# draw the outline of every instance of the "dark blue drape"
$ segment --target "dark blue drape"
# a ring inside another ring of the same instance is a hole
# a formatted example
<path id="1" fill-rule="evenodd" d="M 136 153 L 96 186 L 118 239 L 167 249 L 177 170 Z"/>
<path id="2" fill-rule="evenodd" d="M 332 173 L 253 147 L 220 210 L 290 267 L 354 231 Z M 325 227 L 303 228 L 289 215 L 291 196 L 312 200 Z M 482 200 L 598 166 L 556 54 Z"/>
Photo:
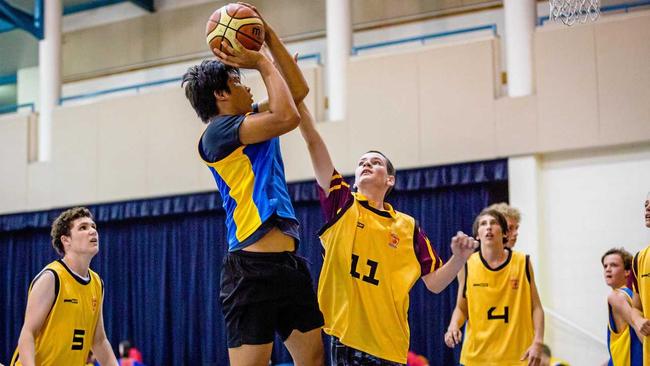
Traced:
<path id="1" fill-rule="evenodd" d="M 132 339 L 141 351 L 147 365 L 228 365 L 227 352 L 222 316 L 218 301 L 220 264 L 227 247 L 221 202 L 217 192 L 196 194 L 89 206 L 99 226 L 101 249 L 90 265 L 105 281 L 104 321 L 109 340 L 115 348 L 121 339 Z M 450 257 L 449 240 L 457 230 L 470 231 L 473 216 L 489 203 L 507 200 L 507 164 L 505 160 L 499 160 L 402 171 L 398 173 L 396 187 L 389 200 L 396 208 L 415 217 L 428 234 L 439 254 L 445 259 Z M 44 211 L 0 216 L 0 320 L 0 362 L 7 365 L 15 348 L 24 316 L 27 289 L 32 278 L 48 263 L 57 258 L 49 242 L 49 224 L 62 210 Z M 455 301 L 456 283 L 437 296 L 427 291 L 419 282 L 412 291 L 410 314 L 412 349 L 428 357 L 432 365 L 454 365 L 456 355 L 445 347 L 442 340 Z M 302 240 L 299 253 L 312 263 L 311 272 L 316 282 L 321 265 L 320 246 L 315 234 L 323 223 L 313 182 L 300 182 L 289 187 L 302 228 Z M 273 358 L 275 362 L 290 362 L 288 354 L 281 345 L 275 345 Z"/>

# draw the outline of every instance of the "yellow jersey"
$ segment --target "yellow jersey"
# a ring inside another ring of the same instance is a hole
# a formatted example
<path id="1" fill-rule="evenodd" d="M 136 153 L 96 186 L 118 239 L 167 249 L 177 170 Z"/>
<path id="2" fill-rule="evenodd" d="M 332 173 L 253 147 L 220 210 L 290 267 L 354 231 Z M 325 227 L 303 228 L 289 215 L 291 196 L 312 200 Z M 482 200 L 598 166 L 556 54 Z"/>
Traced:
<path id="1" fill-rule="evenodd" d="M 528 256 L 506 248 L 508 255 L 506 261 L 497 268 L 491 269 L 479 251 L 473 254 L 466 263 L 464 295 L 467 300 L 468 316 L 464 341 L 461 353 L 461 363 L 466 366 L 482 365 L 491 366 L 526 365 L 528 361 L 519 361 L 533 341 L 534 334 L 529 264 Z"/>
<path id="2" fill-rule="evenodd" d="M 329 197 L 321 196 L 321 204 L 329 220 L 319 234 L 324 251 L 324 261 L 319 280 L 318 293 L 319 304 L 325 320 L 324 330 L 327 334 L 337 337 L 345 345 L 382 359 L 406 364 L 410 336 L 408 321 L 409 291 L 419 278 L 439 268 L 443 264 L 423 232 L 412 217 L 395 210 L 387 203 L 382 211 L 372 207 L 364 196 L 358 193 L 351 193 L 347 184 L 336 171 L 331 179 Z"/>
<path id="3" fill-rule="evenodd" d="M 643 315 L 646 319 L 650 317 L 650 254 L 649 256 L 650 246 L 648 246 L 637 253 L 634 258 L 632 269 L 632 284 L 634 292 L 638 293 L 643 309 Z M 650 365 L 650 341 L 643 341 L 643 364 L 647 366 Z"/>
<path id="4" fill-rule="evenodd" d="M 55 279 L 55 299 L 40 331 L 35 340 L 35 364 L 40 366 L 85 365 L 94 338 L 95 330 L 100 314 L 100 310 L 103 299 L 103 284 L 98 274 L 89 269 L 89 279 L 85 280 L 73 273 L 60 259 L 46 266 L 32 282 L 30 289 L 38 278 L 47 271 L 51 272 Z M 10 365 L 21 366 L 17 349 L 14 354 Z"/>

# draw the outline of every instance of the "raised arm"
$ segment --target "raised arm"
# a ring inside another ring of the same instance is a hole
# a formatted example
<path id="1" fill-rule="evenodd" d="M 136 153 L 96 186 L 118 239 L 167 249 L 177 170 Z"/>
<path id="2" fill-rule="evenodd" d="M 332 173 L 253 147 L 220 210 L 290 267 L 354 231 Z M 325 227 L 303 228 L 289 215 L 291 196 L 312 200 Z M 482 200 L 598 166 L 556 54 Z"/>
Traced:
<path id="1" fill-rule="evenodd" d="M 53 305 L 55 298 L 55 278 L 53 273 L 48 270 L 46 270 L 35 280 L 30 291 L 28 298 L 25 315 L 25 321 L 19 337 L 18 346 L 19 359 L 24 366 L 35 366 L 35 338 L 39 333 Z"/>
<path id="2" fill-rule="evenodd" d="M 527 359 L 530 366 L 536 366 L 540 365 L 542 352 L 544 329 L 544 312 L 536 285 L 532 266 L 529 262 L 527 263 L 530 275 L 530 276 L 532 311 L 532 315 L 534 334 L 533 342 L 525 352 L 521 359 L 522 361 Z"/>
<path id="3" fill-rule="evenodd" d="M 462 332 L 460 330 L 465 323 L 468 316 L 467 299 L 463 296 L 465 283 L 465 271 L 460 270 L 457 277 L 458 281 L 458 288 L 456 305 L 453 311 L 452 316 L 447 331 L 444 336 L 445 343 L 448 347 L 452 348 L 461 343 L 462 337 Z"/>
<path id="4" fill-rule="evenodd" d="M 422 277 L 428 290 L 435 293 L 438 293 L 445 289 L 457 275 L 466 262 L 467 260 L 478 246 L 478 242 L 473 238 L 459 231 L 452 239 L 451 244 L 452 256 L 447 263 L 437 270 Z"/>
<path id="5" fill-rule="evenodd" d="M 258 10 L 252 5 L 240 1 L 239 4 L 249 7 L 260 15 L 265 27 L 265 42 L 272 55 L 275 62 L 279 70 L 285 79 L 295 104 L 298 105 L 302 102 L 309 92 L 309 87 L 303 75 L 294 59 L 288 51 L 285 46 L 269 23 L 265 21 Z"/>
<path id="6" fill-rule="evenodd" d="M 242 144 L 252 144 L 268 140 L 286 133 L 296 128 L 301 120 L 286 83 L 271 61 L 260 52 L 248 50 L 242 46 L 240 50 L 235 50 L 224 42 L 222 45 L 228 53 L 222 52 L 215 48 L 214 52 L 223 63 L 236 67 L 256 69 L 260 72 L 268 94 L 268 110 L 259 113 L 248 115 L 239 129 L 239 137 Z"/>
<path id="7" fill-rule="evenodd" d="M 102 305 L 96 327 L 93 341 L 92 350 L 97 359 L 102 366 L 106 365 L 111 366 L 118 366 L 118 362 L 109 342 L 106 336 L 103 320 L 103 305 Z"/>
<path id="8" fill-rule="evenodd" d="M 328 195 L 330 182 L 334 168 L 328 149 L 316 128 L 314 120 L 312 115 L 304 103 L 300 103 L 298 106 L 301 122 L 299 126 L 301 134 L 307 146 L 311 159 L 313 168 L 317 182 L 327 196 Z"/>

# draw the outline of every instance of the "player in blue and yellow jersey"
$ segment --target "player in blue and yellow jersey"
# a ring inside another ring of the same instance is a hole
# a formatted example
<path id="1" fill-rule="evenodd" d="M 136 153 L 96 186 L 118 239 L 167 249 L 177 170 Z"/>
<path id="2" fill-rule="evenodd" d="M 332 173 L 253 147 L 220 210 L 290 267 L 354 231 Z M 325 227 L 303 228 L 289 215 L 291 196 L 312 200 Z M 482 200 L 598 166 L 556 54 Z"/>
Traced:
<path id="1" fill-rule="evenodd" d="M 608 316 L 607 341 L 610 358 L 607 366 L 642 366 L 642 344 L 632 324 L 632 319 L 631 315 L 633 295 L 632 290 L 626 287 L 627 280 L 630 274 L 632 265 L 632 255 L 622 248 L 614 248 L 609 250 L 602 256 L 601 261 L 604 271 L 605 282 L 612 290 L 608 296 Z"/>
<path id="2" fill-rule="evenodd" d="M 528 256 L 512 250 L 504 245 L 508 242 L 507 219 L 497 210 L 485 209 L 476 218 L 473 225 L 473 235 L 480 240 L 480 250 L 473 254 L 467 262 L 465 269 L 459 273 L 459 286 L 456 307 L 453 313 L 448 330 L 445 334 L 445 343 L 452 348 L 461 342 L 461 327 L 466 323 L 466 332 L 462 347 L 460 363 L 466 366 L 483 365 L 481 366 L 539 365 L 542 351 L 544 327 L 544 314 L 535 283 L 531 264 Z"/>
<path id="3" fill-rule="evenodd" d="M 632 274 L 630 282 L 634 291 L 633 298 L 632 323 L 640 336 L 643 337 L 643 352 L 644 366 L 650 365 L 650 341 L 647 339 L 650 334 L 650 245 L 637 253 L 634 257 L 632 265 Z M 650 229 L 650 193 L 648 193 L 644 204 L 645 208 L 644 212 L 645 226 Z"/>
<path id="4" fill-rule="evenodd" d="M 299 116 L 296 106 L 308 93 L 308 87 L 296 63 L 270 26 L 266 25 L 266 43 L 278 68 L 262 53 L 243 49 L 238 52 L 224 43 L 226 53 L 215 50 L 219 60 L 206 61 L 190 68 L 183 78 L 186 95 L 198 115 L 207 126 L 198 143 L 198 153 L 213 175 L 222 198 L 225 211 L 229 251 L 222 265 L 220 299 L 227 329 L 229 356 L 232 365 L 254 365 L 269 364 L 275 333 L 280 335 L 297 365 L 321 365 L 323 361 L 323 348 L 320 330 L 323 324 L 311 278 L 305 261 L 295 254 L 299 238 L 299 226 L 288 194 L 278 137 L 298 126 Z M 242 84 L 238 68 L 256 69 L 261 75 L 268 93 L 268 100 L 253 106 L 249 88 Z"/>
<path id="5" fill-rule="evenodd" d="M 64 211 L 52 224 L 51 237 L 54 248 L 62 258 L 47 265 L 36 277 L 30 285 L 25 315 L 25 320 L 20 335 L 17 349 L 12 358 L 11 366 L 35 366 L 84 365 L 91 349 L 102 365 L 118 366 L 117 361 L 105 333 L 102 314 L 103 296 L 103 284 L 98 274 L 89 269 L 90 263 L 99 250 L 99 236 L 92 215 L 88 209 L 81 207 Z"/>
<path id="6" fill-rule="evenodd" d="M 409 305 L 409 291 L 420 277 L 431 292 L 439 293 L 451 282 L 478 244 L 474 239 L 461 233 L 453 237 L 451 246 L 453 255 L 445 265 L 430 244 L 425 233 L 411 216 L 395 210 L 384 199 L 395 183 L 395 171 L 389 159 L 380 152 L 372 151 L 362 155 L 355 170 L 355 184 L 358 192 L 353 192 L 334 167 L 327 148 L 315 127 L 313 119 L 304 104 L 299 104 L 301 118 L 300 130 L 308 146 L 321 198 L 321 204 L 326 217 L 326 223 L 319 233 L 324 250 L 324 259 L 318 287 L 319 304 L 325 318 L 324 331 L 332 337 L 331 356 L 332 365 L 341 366 L 374 365 L 398 365 L 406 363 L 410 336 L 407 314 Z"/>

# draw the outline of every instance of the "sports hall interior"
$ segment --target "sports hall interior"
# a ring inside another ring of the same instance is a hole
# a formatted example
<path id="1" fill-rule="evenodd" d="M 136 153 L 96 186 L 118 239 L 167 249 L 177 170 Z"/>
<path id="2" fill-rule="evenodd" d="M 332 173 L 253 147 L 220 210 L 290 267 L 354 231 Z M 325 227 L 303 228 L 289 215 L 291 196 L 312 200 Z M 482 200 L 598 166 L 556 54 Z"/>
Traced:
<path id="1" fill-rule="evenodd" d="M 331 119 L 325 0 L 252 0 L 293 53 L 311 88 L 306 100 L 340 173 L 351 178 L 359 155 L 371 149 L 383 151 L 397 167 L 396 206 L 419 218 L 444 260 L 450 256 L 449 239 L 458 230 L 470 232 L 473 218 L 485 205 L 505 200 L 523 213 L 516 250 L 530 254 L 546 318 L 545 341 L 556 355 L 576 365 L 598 365 L 606 360 L 607 293 L 600 258 L 607 249 L 621 246 L 634 253 L 650 244 L 650 231 L 643 224 L 644 204 L 650 189 L 650 1 L 600 0 L 602 13 L 597 20 L 570 26 L 548 20 L 549 2 L 535 2 L 535 26 L 531 31 L 531 91 L 512 96 L 503 0 L 350 0 L 352 49 L 342 70 L 343 113 Z M 212 56 L 205 43 L 205 21 L 224 1 L 184 0 L 128 1 L 61 1 L 64 11 L 61 39 L 61 94 L 52 111 L 48 154 L 39 149 L 40 108 L 38 38 L 22 28 L 4 28 L 0 35 L 0 332 L 0 363 L 8 364 L 18 341 L 30 280 L 56 255 L 49 242 L 49 223 L 63 209 L 85 204 L 96 214 L 102 248 L 91 264 L 106 282 L 104 318 L 109 339 L 114 348 L 121 339 L 133 339 L 149 365 L 226 365 L 227 359 L 218 298 L 218 272 L 226 248 L 222 205 L 211 175 L 198 157 L 196 145 L 204 127 L 185 98 L 179 79 L 188 67 Z M 317 231 L 322 224 L 309 154 L 297 129 L 281 138 L 285 172 L 303 230 L 300 253 L 309 259 L 316 279 L 321 262 Z M 460 351 L 446 348 L 442 340 L 456 296 L 456 283 L 439 295 L 429 294 L 418 284 L 411 298 L 411 347 L 428 358 L 431 365 L 454 365 Z M 264 85 L 258 73 L 246 71 L 243 78 L 257 101 L 265 97 Z M 33 13 L 33 0 L 3 0 L 4 4 Z M 274 364 L 292 362 L 279 345 L 273 355 Z"/>

